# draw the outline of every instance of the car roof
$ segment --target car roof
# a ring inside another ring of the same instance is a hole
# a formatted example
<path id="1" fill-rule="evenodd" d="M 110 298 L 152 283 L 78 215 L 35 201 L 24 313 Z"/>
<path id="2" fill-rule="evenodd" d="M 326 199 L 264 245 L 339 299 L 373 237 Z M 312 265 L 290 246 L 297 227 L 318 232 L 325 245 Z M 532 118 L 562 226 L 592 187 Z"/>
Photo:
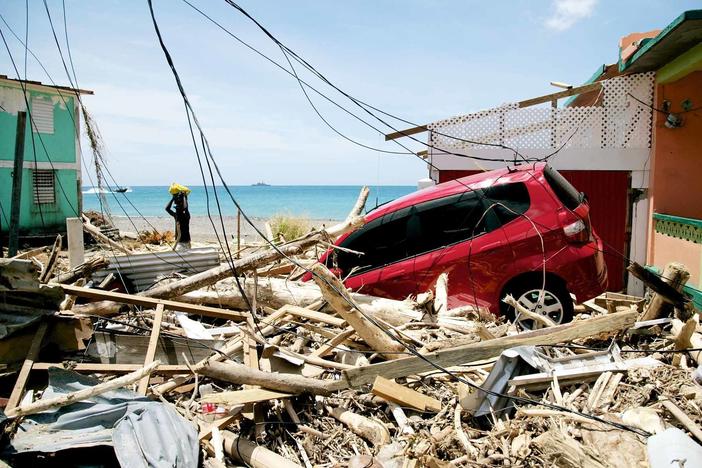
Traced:
<path id="1" fill-rule="evenodd" d="M 514 166 L 479 173 L 446 182 L 411 193 L 387 203 L 373 210 L 366 215 L 367 222 L 406 207 L 472 190 L 490 187 L 496 184 L 503 184 L 515 182 L 523 182 L 530 179 L 532 175 L 543 172 L 547 163 L 532 163 Z"/>

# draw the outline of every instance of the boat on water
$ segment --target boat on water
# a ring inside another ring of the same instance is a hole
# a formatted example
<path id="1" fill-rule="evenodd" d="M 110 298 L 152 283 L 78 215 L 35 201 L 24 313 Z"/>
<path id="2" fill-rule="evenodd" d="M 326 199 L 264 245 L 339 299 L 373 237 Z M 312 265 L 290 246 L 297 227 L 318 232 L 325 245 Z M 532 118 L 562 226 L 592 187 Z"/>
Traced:
<path id="1" fill-rule="evenodd" d="M 252 184 L 252 186 L 257 187 L 266 187 L 270 186 L 270 185 L 262 181 Z"/>
<path id="2" fill-rule="evenodd" d="M 117 193 L 124 193 L 129 191 L 130 190 L 129 187 L 117 187 L 114 191 Z"/>

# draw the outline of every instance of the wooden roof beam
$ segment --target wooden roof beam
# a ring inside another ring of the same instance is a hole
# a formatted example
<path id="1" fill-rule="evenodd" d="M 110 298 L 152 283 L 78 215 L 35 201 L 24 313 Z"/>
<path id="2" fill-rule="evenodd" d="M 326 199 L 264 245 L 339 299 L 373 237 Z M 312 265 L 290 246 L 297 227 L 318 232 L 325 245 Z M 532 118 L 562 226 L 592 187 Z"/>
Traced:
<path id="1" fill-rule="evenodd" d="M 517 104 L 519 108 L 524 108 L 548 102 L 558 101 L 557 100 L 575 95 L 587 93 L 593 91 L 598 91 L 601 87 L 601 82 L 596 82 L 554 93 L 549 94 L 538 97 L 520 101 Z M 395 132 L 385 135 L 385 140 L 388 141 L 397 139 L 402 137 L 409 136 L 424 132 L 428 130 L 427 125 L 422 125 Z"/>

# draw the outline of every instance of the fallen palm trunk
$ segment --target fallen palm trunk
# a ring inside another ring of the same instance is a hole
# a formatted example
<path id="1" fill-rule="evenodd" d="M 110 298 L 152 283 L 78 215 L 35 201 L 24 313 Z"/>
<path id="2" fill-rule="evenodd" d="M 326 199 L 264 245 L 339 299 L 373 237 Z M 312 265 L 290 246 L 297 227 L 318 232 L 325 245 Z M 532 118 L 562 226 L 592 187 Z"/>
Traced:
<path id="1" fill-rule="evenodd" d="M 342 317 L 371 348 L 389 358 L 399 357 L 396 353 L 404 351 L 404 346 L 392 338 L 381 328 L 366 317 L 357 307 L 339 278 L 335 277 L 323 264 L 315 264 L 311 270 L 314 275 L 314 280 L 320 288 L 325 298 L 340 317 Z"/>
<path id="2" fill-rule="evenodd" d="M 290 374 L 281 374 L 261 371 L 247 367 L 241 364 L 231 363 L 212 362 L 198 371 L 201 374 L 213 378 L 232 383 L 239 384 L 257 385 L 269 389 L 293 394 L 306 393 L 324 395 L 328 395 L 332 393 L 328 386 L 331 381 L 327 381 Z"/>
<path id="3" fill-rule="evenodd" d="M 38 413 L 50 409 L 69 405 L 104 393 L 116 389 L 121 388 L 134 383 L 151 374 L 161 363 L 160 361 L 154 361 L 149 365 L 138 370 L 123 376 L 94 386 L 89 388 L 53 398 L 44 399 L 8 410 L 5 414 L 9 417 L 18 417 Z"/>
<path id="4" fill-rule="evenodd" d="M 378 375 L 390 379 L 436 370 L 436 365 L 446 367 L 496 357 L 506 349 L 522 345 L 541 345 L 556 344 L 596 335 L 607 332 L 614 332 L 628 328 L 635 323 L 638 313 L 633 310 L 596 317 L 585 320 L 523 333 L 425 354 L 421 357 L 413 357 L 384 362 L 342 371 L 342 379 L 331 384 L 332 388 L 338 390 L 372 383 Z"/>
<path id="5" fill-rule="evenodd" d="M 247 439 L 237 435 L 229 431 L 222 431 L 223 444 L 224 452 L 229 456 L 236 461 L 255 468 L 266 468 L 275 466 L 277 468 L 302 468 L 301 466 L 293 462 L 262 446 L 256 444 Z"/>
<path id="6" fill-rule="evenodd" d="M 288 281 L 280 278 L 267 278 L 258 280 L 257 295 L 257 300 L 273 308 L 279 308 L 285 305 L 291 304 L 306 308 L 324 298 L 319 287 L 313 282 Z M 394 326 L 398 326 L 414 320 L 420 320 L 423 315 L 416 302 L 408 300 L 403 301 L 383 298 L 364 294 L 350 292 L 349 296 L 365 313 L 378 318 Z M 232 281 L 228 279 L 214 286 L 214 290 L 206 291 L 192 291 L 176 299 L 182 302 L 210 305 L 242 310 L 247 308 L 245 300 Z M 252 296 L 256 285 L 252 278 L 242 279 L 239 280 L 248 297 Z"/>

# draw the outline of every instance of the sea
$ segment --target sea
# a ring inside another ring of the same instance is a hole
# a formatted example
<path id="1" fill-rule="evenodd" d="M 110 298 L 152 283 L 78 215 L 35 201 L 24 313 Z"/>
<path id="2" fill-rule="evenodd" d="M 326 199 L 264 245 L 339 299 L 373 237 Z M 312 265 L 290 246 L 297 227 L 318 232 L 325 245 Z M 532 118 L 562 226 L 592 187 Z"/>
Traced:
<path id="1" fill-rule="evenodd" d="M 319 186 L 299 186 L 268 185 L 266 186 L 230 186 L 231 193 L 246 214 L 256 218 L 269 218 L 275 215 L 286 215 L 303 217 L 316 220 L 328 219 L 340 220 L 345 218 L 357 199 L 361 186 L 343 186 L 339 185 Z M 130 186 L 125 193 L 118 193 L 103 189 L 111 214 L 118 216 L 166 216 L 165 207 L 171 197 L 166 186 Z M 188 186 L 192 191 L 188 198 L 191 216 L 206 216 L 208 212 L 208 197 L 210 212 L 214 215 L 218 214 L 215 192 L 211 186 L 207 190 L 202 186 Z M 366 206 L 367 211 L 371 209 L 417 190 L 416 186 L 376 186 L 370 187 L 370 194 Z M 223 216 L 236 216 L 237 209 L 223 186 L 217 186 L 216 191 Z M 97 188 L 83 187 L 83 209 L 100 211 L 100 203 Z"/>

